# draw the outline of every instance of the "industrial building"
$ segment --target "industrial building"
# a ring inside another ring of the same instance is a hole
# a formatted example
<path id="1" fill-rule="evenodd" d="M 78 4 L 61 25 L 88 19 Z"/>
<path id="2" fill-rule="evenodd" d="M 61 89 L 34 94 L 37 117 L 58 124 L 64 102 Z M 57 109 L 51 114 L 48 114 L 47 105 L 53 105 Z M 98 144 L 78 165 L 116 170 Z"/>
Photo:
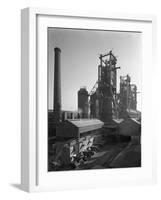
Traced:
<path id="1" fill-rule="evenodd" d="M 137 109 L 137 87 L 135 84 L 131 84 L 131 79 L 129 75 L 123 76 L 120 77 L 120 88 L 117 94 L 117 71 L 121 67 L 116 67 L 117 61 L 116 57 L 113 54 L 111 50 L 108 54 L 100 55 L 99 60 L 100 58 L 100 64 L 98 67 L 98 79 L 89 94 L 85 88 L 81 88 L 78 92 L 78 109 L 82 110 L 84 115 L 87 115 L 90 111 L 90 118 L 98 118 L 104 122 L 108 124 L 112 123 L 112 119 L 123 119 L 130 115 L 131 115 L 135 118 L 141 117 L 141 113 Z M 87 100 L 89 95 L 89 101 Z"/>
<path id="2" fill-rule="evenodd" d="M 48 166 L 49 171 L 75 169 L 90 169 L 99 164 L 100 168 L 109 166 L 109 154 L 105 153 L 106 157 L 95 159 L 96 160 L 93 165 L 89 165 L 88 160 L 93 156 L 100 151 L 101 153 L 101 148 L 105 150 L 107 146 L 104 144 L 109 144 L 109 142 L 112 137 L 116 139 L 120 146 L 119 151 L 123 148 L 119 138 L 129 138 L 126 142 L 140 145 L 141 129 L 141 113 L 137 109 L 137 86 L 131 83 L 131 79 L 129 75 L 123 76 L 120 77 L 119 91 L 117 93 L 117 70 L 121 69 L 117 65 L 117 59 L 111 50 L 106 54 L 100 54 L 99 59 L 100 63 L 98 67 L 98 78 L 91 91 L 87 91 L 86 87 L 81 87 L 78 91 L 78 112 L 66 111 L 61 111 L 61 76 L 60 72 L 61 62 L 61 50 L 58 48 L 53 49 L 55 54 L 54 73 L 54 101 L 53 110 L 48 111 L 48 134 L 49 140 L 48 144 L 49 160 Z M 114 149 L 118 149 L 116 145 Z M 112 154 L 113 157 L 116 154 Z"/>

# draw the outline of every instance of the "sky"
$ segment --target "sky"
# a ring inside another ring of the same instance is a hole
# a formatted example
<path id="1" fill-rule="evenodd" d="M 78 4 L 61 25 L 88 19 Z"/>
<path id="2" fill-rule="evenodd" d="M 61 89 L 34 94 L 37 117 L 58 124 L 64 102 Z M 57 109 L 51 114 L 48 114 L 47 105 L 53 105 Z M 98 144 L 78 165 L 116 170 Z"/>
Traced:
<path id="1" fill-rule="evenodd" d="M 94 30 L 72 29 L 48 28 L 48 103 L 49 109 L 53 109 L 54 73 L 54 48 L 58 46 L 61 50 L 61 86 L 62 106 L 62 110 L 69 110 L 73 111 L 77 110 L 77 93 L 81 86 L 86 86 L 89 93 L 98 78 L 98 74 L 99 56 L 101 54 L 108 53 L 111 49 L 117 58 L 117 67 L 122 67 L 117 72 L 117 80 L 118 84 L 119 84 L 120 80 L 120 76 L 124 76 L 129 74 L 131 78 L 131 83 L 136 84 L 138 89 L 138 100 L 137 109 L 141 111 L 141 93 L 142 71 L 142 33 L 132 32 L 108 31 Z M 119 91 L 119 85 L 118 86 L 116 91 Z"/>

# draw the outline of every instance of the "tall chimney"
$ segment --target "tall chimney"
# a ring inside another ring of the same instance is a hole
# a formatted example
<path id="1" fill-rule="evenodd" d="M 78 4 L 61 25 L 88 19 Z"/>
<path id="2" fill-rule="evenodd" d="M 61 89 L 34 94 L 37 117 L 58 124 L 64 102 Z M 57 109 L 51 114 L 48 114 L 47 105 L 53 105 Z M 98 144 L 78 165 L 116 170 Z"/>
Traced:
<path id="1" fill-rule="evenodd" d="M 54 70 L 54 106 L 55 120 L 56 122 L 60 122 L 61 116 L 61 65 L 60 56 L 61 52 L 60 48 L 56 48 L 58 47 L 54 48 L 55 55 Z"/>

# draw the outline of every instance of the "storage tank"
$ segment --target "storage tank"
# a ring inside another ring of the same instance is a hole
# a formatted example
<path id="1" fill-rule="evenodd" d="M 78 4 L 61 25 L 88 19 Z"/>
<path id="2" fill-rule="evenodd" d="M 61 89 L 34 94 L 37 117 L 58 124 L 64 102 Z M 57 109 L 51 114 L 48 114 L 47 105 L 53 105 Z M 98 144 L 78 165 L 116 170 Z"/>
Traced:
<path id="1" fill-rule="evenodd" d="M 81 87 L 79 91 L 78 92 L 78 111 L 80 112 L 81 118 L 88 118 L 88 112 L 89 108 L 88 103 L 88 90 L 87 92 L 86 87 Z"/>

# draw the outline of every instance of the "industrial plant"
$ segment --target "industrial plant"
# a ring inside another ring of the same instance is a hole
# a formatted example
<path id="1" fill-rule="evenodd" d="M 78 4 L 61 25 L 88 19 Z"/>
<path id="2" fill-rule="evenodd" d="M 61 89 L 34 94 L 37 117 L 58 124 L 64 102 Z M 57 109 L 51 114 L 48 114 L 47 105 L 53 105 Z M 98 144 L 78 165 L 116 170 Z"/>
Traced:
<path id="1" fill-rule="evenodd" d="M 48 110 L 48 171 L 84 170 L 91 169 L 121 168 L 132 167 L 141 167 L 141 112 L 137 110 L 137 94 L 138 96 L 137 86 L 133 84 L 131 79 L 130 74 L 123 74 L 119 77 L 116 76 L 119 69 L 121 72 L 121 67 L 117 65 L 117 59 L 112 50 L 104 54 L 100 54 L 98 57 L 99 65 L 94 67 L 94 70 L 98 73 L 98 77 L 94 84 L 92 90 L 88 92 L 86 87 L 79 87 L 77 93 L 77 98 L 78 106 L 77 111 L 70 111 L 62 110 L 61 99 L 61 53 L 63 55 L 60 48 L 56 47 L 53 52 L 54 54 L 54 93 L 53 110 Z"/>

